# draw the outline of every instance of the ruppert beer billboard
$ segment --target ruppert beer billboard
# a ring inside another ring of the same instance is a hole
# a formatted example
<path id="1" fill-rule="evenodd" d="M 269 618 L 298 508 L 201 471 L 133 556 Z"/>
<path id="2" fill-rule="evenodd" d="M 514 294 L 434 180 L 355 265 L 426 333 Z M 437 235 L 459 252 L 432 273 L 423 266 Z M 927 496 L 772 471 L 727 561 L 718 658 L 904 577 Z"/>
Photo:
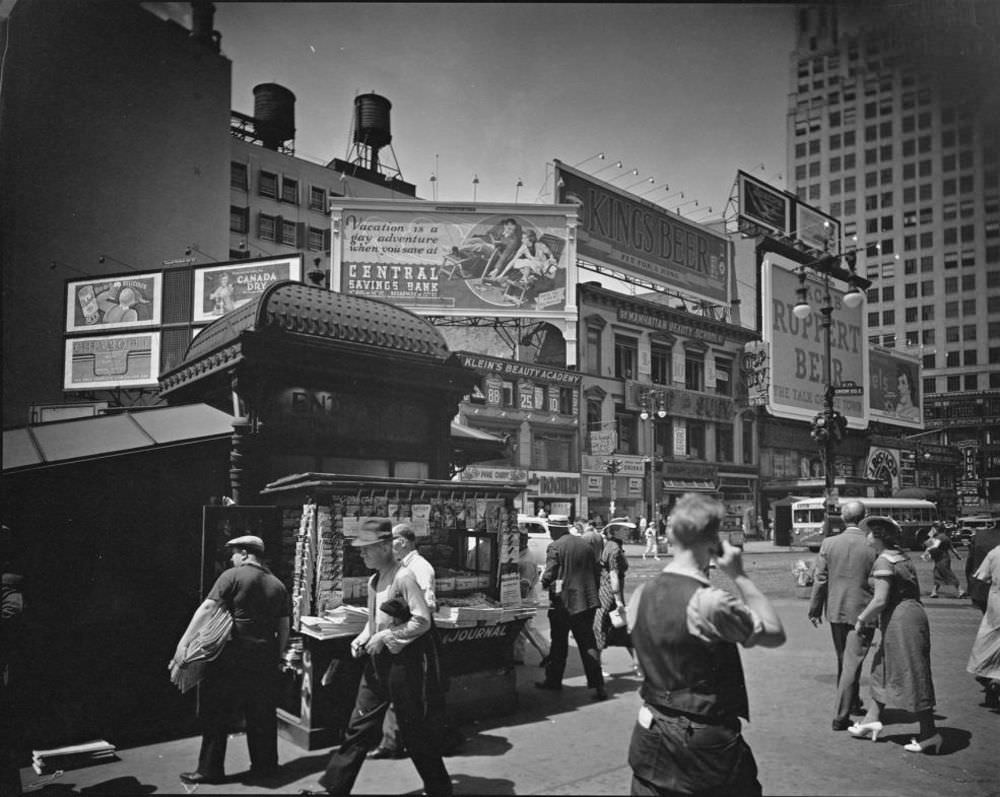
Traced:
<path id="1" fill-rule="evenodd" d="M 826 385 L 825 352 L 825 336 L 820 309 L 823 305 L 826 290 L 821 277 L 807 271 L 805 283 L 812 312 L 804 319 L 797 318 L 792 310 L 798 301 L 799 275 L 794 271 L 798 265 L 786 258 L 770 253 L 762 263 L 763 322 L 762 337 L 770 350 L 769 409 L 775 416 L 799 420 L 810 420 L 823 410 Z M 852 309 L 843 304 L 844 291 L 831 283 L 829 291 L 833 309 L 831 317 L 831 383 L 835 385 L 854 384 L 863 388 L 864 395 L 836 395 L 833 406 L 843 414 L 852 428 L 866 428 L 868 421 L 868 349 L 864 325 L 863 305 Z"/>
<path id="2" fill-rule="evenodd" d="M 516 205 L 485 203 L 432 203 L 409 200 L 341 199 L 332 207 L 332 286 L 335 291 L 388 301 L 425 315 L 563 316 L 573 303 L 576 274 L 574 241 L 569 228 L 575 224 L 575 206 Z"/>
<path id="3" fill-rule="evenodd" d="M 564 202 L 580 206 L 577 251 L 579 258 L 610 266 L 620 271 L 700 295 L 725 304 L 730 297 L 732 267 L 732 245 L 725 236 L 555 160 L 556 195 Z"/>

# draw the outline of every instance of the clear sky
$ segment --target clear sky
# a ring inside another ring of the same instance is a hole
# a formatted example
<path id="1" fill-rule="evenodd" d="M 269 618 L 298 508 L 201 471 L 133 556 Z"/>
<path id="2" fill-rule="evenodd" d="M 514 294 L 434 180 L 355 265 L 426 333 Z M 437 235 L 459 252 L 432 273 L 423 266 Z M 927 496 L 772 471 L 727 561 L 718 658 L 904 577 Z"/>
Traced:
<path id="1" fill-rule="evenodd" d="M 418 197 L 433 198 L 431 175 L 437 171 L 439 200 L 472 200 L 474 175 L 478 201 L 553 201 L 546 167 L 554 158 L 592 173 L 620 159 L 624 169 L 606 169 L 598 176 L 622 187 L 653 178 L 631 190 L 654 200 L 682 190 L 685 195 L 666 204 L 698 199 L 681 210 L 691 215 L 709 206 L 720 216 L 740 167 L 783 188 L 789 55 L 794 46 L 794 6 L 781 4 L 594 4 L 256 3 L 216 3 L 215 29 L 220 30 L 222 51 L 233 63 L 233 110 L 253 115 L 253 85 L 270 81 L 286 86 L 296 95 L 296 154 L 318 162 L 346 156 L 351 145 L 354 96 L 372 91 L 391 100 L 392 147 L 404 179 L 416 185 Z M 608 160 L 587 159 L 603 150 Z"/>

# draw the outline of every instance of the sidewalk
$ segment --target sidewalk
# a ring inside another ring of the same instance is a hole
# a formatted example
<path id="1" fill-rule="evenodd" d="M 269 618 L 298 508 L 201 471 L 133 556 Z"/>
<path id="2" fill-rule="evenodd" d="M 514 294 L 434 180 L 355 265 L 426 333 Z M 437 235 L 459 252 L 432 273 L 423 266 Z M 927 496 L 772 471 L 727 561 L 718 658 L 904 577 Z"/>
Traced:
<path id="1" fill-rule="evenodd" d="M 917 726 L 899 714 L 887 717 L 885 740 L 873 745 L 830 730 L 835 664 L 829 630 L 809 625 L 805 600 L 782 598 L 773 601 L 786 627 L 788 642 L 781 648 L 743 651 L 752 718 L 743 731 L 756 756 L 765 795 L 894 795 L 933 794 L 937 797 L 984 797 L 997 794 L 996 744 L 999 714 L 981 707 L 981 691 L 964 667 L 981 615 L 966 602 L 950 599 L 927 603 L 932 635 L 932 664 L 938 701 L 938 723 L 947 743 L 943 756 L 920 756 L 901 750 Z M 606 652 L 604 665 L 613 675 L 607 686 L 612 699 L 597 704 L 590 700 L 577 653 L 572 649 L 561 693 L 539 692 L 532 686 L 541 676 L 534 653 L 517 669 L 519 704 L 515 714 L 461 727 L 467 741 L 460 753 L 445 760 L 458 794 L 580 794 L 611 795 L 628 793 L 631 774 L 625 757 L 639 702 L 626 650 L 614 647 Z M 22 769 L 26 793 L 32 794 L 293 794 L 314 787 L 330 750 L 304 751 L 280 739 L 281 777 L 269 789 L 238 783 L 184 788 L 177 775 L 194 768 L 200 740 L 196 737 L 117 751 L 120 760 L 47 778 Z M 419 794 L 422 785 L 410 760 L 367 761 L 356 784 L 355 794 Z M 231 738 L 226 770 L 237 777 L 249 767 L 244 738 L 236 736 Z M 541 631 L 548 633 L 544 612 L 537 618 Z M 867 675 L 861 691 L 867 695 Z"/>

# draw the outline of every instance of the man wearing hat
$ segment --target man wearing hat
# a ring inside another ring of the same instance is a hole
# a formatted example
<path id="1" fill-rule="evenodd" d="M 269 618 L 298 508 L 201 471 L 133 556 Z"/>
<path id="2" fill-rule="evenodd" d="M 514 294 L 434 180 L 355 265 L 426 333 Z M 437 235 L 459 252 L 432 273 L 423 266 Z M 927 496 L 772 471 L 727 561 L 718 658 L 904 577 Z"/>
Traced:
<path id="1" fill-rule="evenodd" d="M 375 571 L 368 584 L 368 625 L 351 643 L 351 653 L 356 658 L 366 658 L 353 712 L 340 747 L 332 755 L 319 782 L 328 794 L 349 794 L 367 754 L 381 741 L 384 715 L 390 703 L 394 705 L 402 738 L 428 794 L 451 796 L 452 786 L 441 755 L 440 736 L 428 718 L 423 657 L 423 637 L 430 628 L 430 614 L 424 594 L 412 572 L 394 557 L 392 527 L 389 520 L 374 518 L 363 523 L 359 535 L 353 539 L 352 546 L 359 548 L 365 565 Z"/>
<path id="2" fill-rule="evenodd" d="M 251 778 L 260 779 L 274 775 L 278 769 L 276 708 L 280 655 L 288 644 L 290 605 L 286 587 L 259 561 L 264 552 L 264 542 L 259 536 L 245 535 L 227 541 L 232 566 L 219 576 L 206 598 L 196 611 L 178 646 L 175 659 L 181 662 L 185 650 L 202 623 L 223 604 L 234 618 L 232 636 L 219 657 L 208 666 L 200 695 L 200 717 L 202 724 L 202 741 L 197 770 L 179 775 L 182 781 L 191 784 L 223 782 L 227 738 L 233 713 L 245 715 Z"/>

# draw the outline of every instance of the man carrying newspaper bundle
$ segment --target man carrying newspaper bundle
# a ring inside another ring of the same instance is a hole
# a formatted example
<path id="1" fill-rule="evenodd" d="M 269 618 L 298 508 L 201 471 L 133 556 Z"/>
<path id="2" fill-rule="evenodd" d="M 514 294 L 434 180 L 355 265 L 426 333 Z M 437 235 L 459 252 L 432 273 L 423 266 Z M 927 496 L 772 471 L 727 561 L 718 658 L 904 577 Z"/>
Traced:
<path id="1" fill-rule="evenodd" d="M 189 784 L 225 782 L 224 765 L 229 723 L 235 711 L 246 717 L 246 735 L 251 765 L 250 780 L 258 781 L 273 776 L 278 770 L 277 748 L 276 695 L 281 653 L 287 645 L 290 626 L 290 605 L 286 587 L 259 561 L 265 550 L 261 537 L 247 535 L 228 540 L 232 566 L 219 576 L 205 600 L 196 610 L 170 664 L 173 680 L 184 692 L 199 680 L 197 673 L 187 676 L 181 675 L 187 667 L 204 668 L 200 710 L 202 741 L 197 770 L 179 775 L 182 781 Z M 226 614 L 231 614 L 232 637 L 225 640 Z"/>

